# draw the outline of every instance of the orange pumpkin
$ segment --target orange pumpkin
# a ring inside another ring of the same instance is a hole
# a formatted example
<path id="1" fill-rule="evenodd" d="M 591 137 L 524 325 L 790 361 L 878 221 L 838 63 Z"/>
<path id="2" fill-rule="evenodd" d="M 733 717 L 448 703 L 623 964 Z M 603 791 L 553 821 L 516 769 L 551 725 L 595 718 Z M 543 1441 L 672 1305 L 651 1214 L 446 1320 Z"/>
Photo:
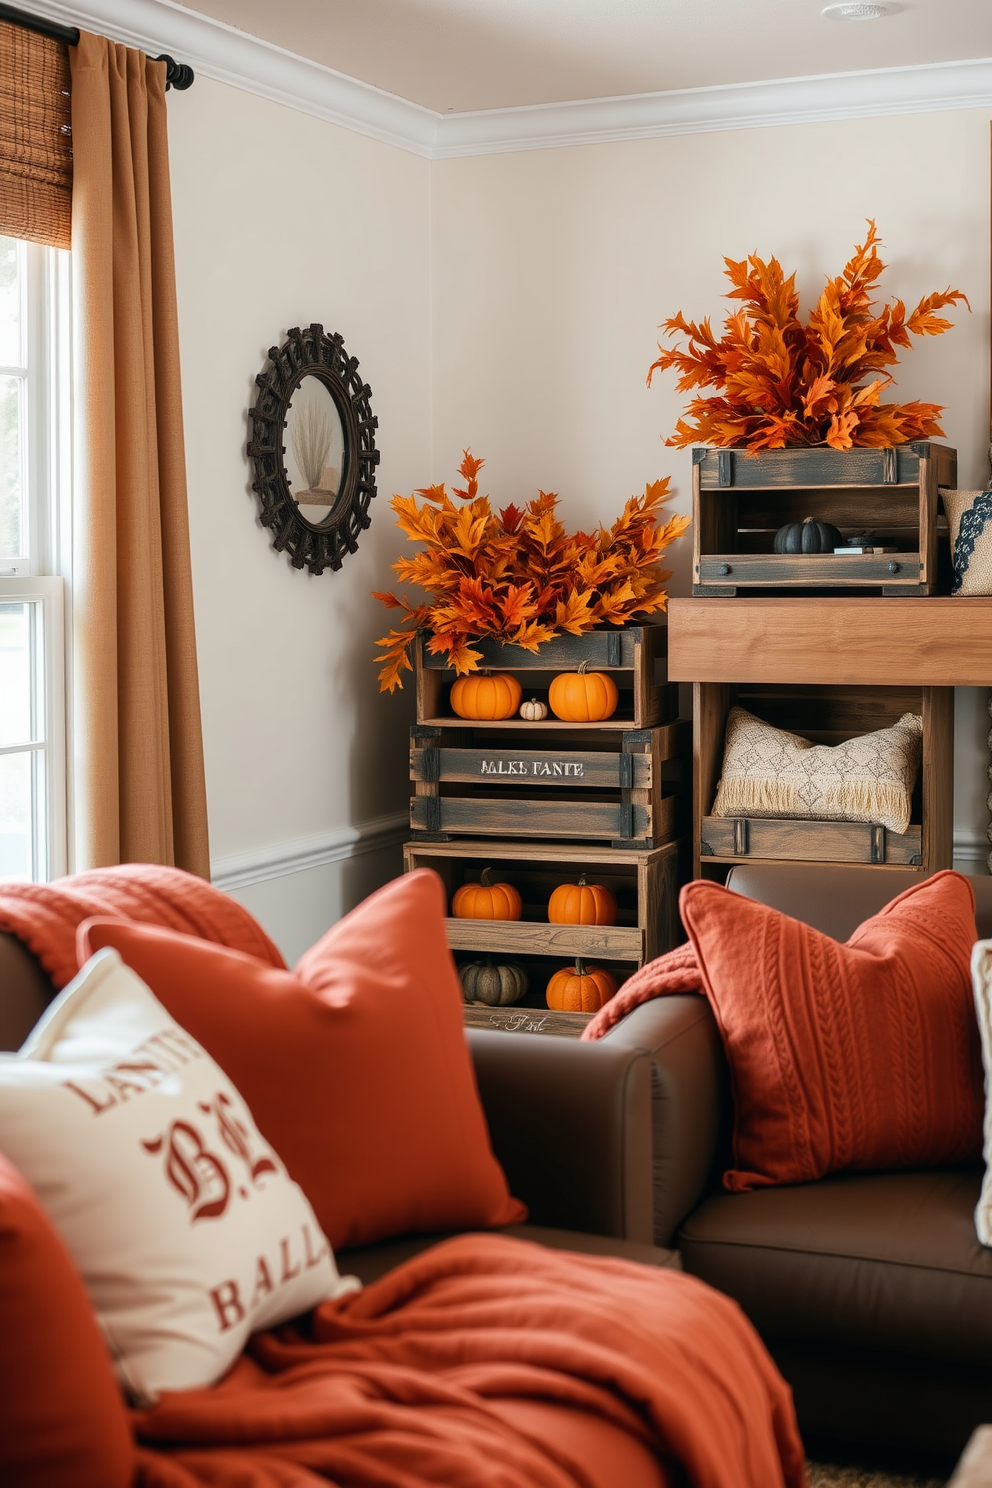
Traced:
<path id="1" fill-rule="evenodd" d="M 503 672 L 470 674 L 457 679 L 451 689 L 451 707 L 458 716 L 471 719 L 500 720 L 514 716 L 521 702 L 522 690 L 520 683 L 512 674 Z"/>
<path id="2" fill-rule="evenodd" d="M 494 920 L 519 920 L 522 915 L 522 901 L 519 892 L 513 885 L 506 883 L 491 883 L 490 878 L 491 869 L 487 868 L 482 872 L 480 883 L 464 883 L 454 894 L 452 902 L 452 916 L 459 918 Z"/>
<path id="3" fill-rule="evenodd" d="M 557 887 L 550 896 L 548 907 L 548 920 L 553 923 L 608 926 L 616 924 L 617 912 L 617 902 L 615 896 L 602 885 L 587 883 L 584 875 L 579 878 L 578 884 L 564 884 Z"/>
<path id="4" fill-rule="evenodd" d="M 591 964 L 587 966 L 578 958 L 573 967 L 565 967 L 554 974 L 548 984 L 546 994 L 547 1006 L 553 1010 L 595 1013 L 613 997 L 617 990 L 617 983 L 613 976 L 605 969 Z"/>
<path id="5" fill-rule="evenodd" d="M 618 705 L 618 690 L 612 678 L 606 672 L 588 672 L 585 661 L 576 672 L 559 674 L 552 680 L 549 690 L 549 705 L 556 716 L 563 721 L 589 722 L 605 720 L 612 716 Z"/>

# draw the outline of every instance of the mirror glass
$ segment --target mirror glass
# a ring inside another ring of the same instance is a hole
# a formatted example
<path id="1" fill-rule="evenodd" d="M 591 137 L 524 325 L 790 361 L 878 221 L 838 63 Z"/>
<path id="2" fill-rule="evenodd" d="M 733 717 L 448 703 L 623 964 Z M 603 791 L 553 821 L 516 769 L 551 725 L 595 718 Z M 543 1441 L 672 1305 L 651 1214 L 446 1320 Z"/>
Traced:
<path id="1" fill-rule="evenodd" d="M 285 429 L 285 465 L 290 494 L 307 522 L 318 526 L 331 513 L 341 487 L 344 461 L 344 433 L 341 418 L 332 395 L 321 379 L 314 375 L 305 375 L 295 390 L 287 409 Z"/>

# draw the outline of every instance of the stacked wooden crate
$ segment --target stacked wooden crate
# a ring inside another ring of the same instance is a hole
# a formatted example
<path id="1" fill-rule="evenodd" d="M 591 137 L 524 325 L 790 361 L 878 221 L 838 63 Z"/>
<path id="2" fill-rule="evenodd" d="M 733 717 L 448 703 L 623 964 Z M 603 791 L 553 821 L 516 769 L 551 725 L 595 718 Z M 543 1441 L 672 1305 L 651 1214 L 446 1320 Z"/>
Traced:
<path id="1" fill-rule="evenodd" d="M 928 873 L 950 864 L 953 775 L 953 690 L 949 687 L 916 685 L 913 677 L 891 675 L 891 685 L 881 685 L 862 636 L 845 638 L 819 619 L 805 625 L 811 609 L 824 618 L 844 594 L 880 596 L 861 603 L 899 611 L 899 596 L 932 596 L 949 568 L 946 523 L 938 492 L 956 485 L 956 451 L 925 441 L 887 449 L 791 449 L 750 456 L 744 451 L 703 449 L 693 451 L 693 601 L 677 601 L 682 623 L 676 676 L 694 681 L 694 872 L 723 879 L 732 863 L 762 860 L 845 862 L 904 867 L 909 873 Z M 893 724 L 905 711 L 923 715 L 922 767 L 908 833 L 895 834 L 868 823 L 720 818 L 711 814 L 721 770 L 727 715 L 735 703 L 772 725 L 830 745 Z M 890 551 L 859 554 L 773 552 L 776 529 L 808 518 L 836 525 L 845 535 L 869 529 L 873 545 Z M 926 628 L 913 608 L 914 643 L 925 649 Z M 831 685 L 822 685 L 825 652 L 829 651 Z M 761 596 L 761 634 L 750 620 Z"/>
<path id="2" fill-rule="evenodd" d="M 940 514 L 939 490 L 957 486 L 957 452 L 927 440 L 892 448 L 839 450 L 823 447 L 769 451 L 753 456 L 743 450 L 698 448 L 693 451 L 693 595 L 730 598 L 739 592 L 852 590 L 892 596 L 936 594 L 945 524 Z M 811 516 L 851 534 L 871 532 L 874 547 L 893 551 L 854 554 L 773 552 L 776 530 Z"/>
<path id="3" fill-rule="evenodd" d="M 512 672 L 523 686 L 523 697 L 544 700 L 552 678 L 582 666 L 611 675 L 619 691 L 619 703 L 612 717 L 596 723 L 514 717 L 492 722 L 455 716 L 449 702 L 453 675 L 419 638 L 416 657 L 417 723 L 411 732 L 411 840 L 404 851 L 407 871 L 427 865 L 441 874 L 450 900 L 461 885 L 478 881 L 486 868 L 518 888 L 523 900 L 523 919 L 494 921 L 448 918 L 448 939 L 460 962 L 492 954 L 519 962 L 528 973 L 529 991 L 520 1007 L 465 1010 L 468 1022 L 575 1032 L 588 1020 L 583 1014 L 548 1013 L 544 996 L 548 979 L 569 959 L 590 957 L 613 972 L 618 981 L 680 938 L 676 894 L 689 865 L 682 834 L 688 831 L 691 724 L 677 719 L 679 690 L 667 682 L 665 625 L 644 625 L 555 639 L 534 652 L 478 641 L 485 669 Z M 583 876 L 610 889 L 619 904 L 614 926 L 561 925 L 548 922 L 547 905 L 554 888 Z"/>

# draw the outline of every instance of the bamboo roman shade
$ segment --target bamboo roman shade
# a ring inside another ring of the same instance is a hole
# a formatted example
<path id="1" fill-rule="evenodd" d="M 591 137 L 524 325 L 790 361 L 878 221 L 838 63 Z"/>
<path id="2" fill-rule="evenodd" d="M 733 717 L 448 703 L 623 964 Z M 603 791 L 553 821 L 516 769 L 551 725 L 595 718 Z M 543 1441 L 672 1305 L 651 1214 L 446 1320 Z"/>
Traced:
<path id="1" fill-rule="evenodd" d="M 70 77 L 67 45 L 0 20 L 0 233 L 69 249 L 72 196 L 72 153 L 70 111 Z"/>

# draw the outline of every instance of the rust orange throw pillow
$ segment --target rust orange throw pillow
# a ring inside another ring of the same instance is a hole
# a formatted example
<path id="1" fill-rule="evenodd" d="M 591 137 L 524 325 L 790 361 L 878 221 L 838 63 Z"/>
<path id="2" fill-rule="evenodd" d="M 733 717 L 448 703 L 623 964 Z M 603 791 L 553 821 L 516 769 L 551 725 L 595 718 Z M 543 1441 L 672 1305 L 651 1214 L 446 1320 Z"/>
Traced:
<path id="1" fill-rule="evenodd" d="M 717 1019 L 730 1067 L 734 1101 L 734 1168 L 723 1176 L 730 1191 L 812 1181 L 832 1171 L 935 1166 L 980 1155 L 984 1106 L 980 1044 L 970 985 L 970 949 L 977 938 L 972 890 L 965 877 L 946 870 L 908 889 L 841 944 L 782 913 L 711 883 L 697 881 L 683 888 L 679 908 L 700 965 L 706 992 Z"/>
<path id="2" fill-rule="evenodd" d="M 0 1156 L 0 1484 L 23 1488 L 128 1488 L 134 1478 L 135 1456 L 129 1425 L 107 1351 L 81 1279 L 59 1237 L 30 1186 L 7 1160 Z"/>
<path id="3" fill-rule="evenodd" d="M 461 993 L 444 933 L 445 895 L 439 878 L 427 869 L 391 881 L 333 927 L 289 973 L 208 942 L 149 925 L 95 918 L 80 926 L 77 950 L 81 965 L 100 947 L 113 946 L 175 1018 L 213 1057 L 241 1092 L 260 1130 L 306 1195 L 335 1250 L 410 1232 L 450 1231 L 515 1223 L 525 1216 L 492 1152 L 464 1035 Z"/>

